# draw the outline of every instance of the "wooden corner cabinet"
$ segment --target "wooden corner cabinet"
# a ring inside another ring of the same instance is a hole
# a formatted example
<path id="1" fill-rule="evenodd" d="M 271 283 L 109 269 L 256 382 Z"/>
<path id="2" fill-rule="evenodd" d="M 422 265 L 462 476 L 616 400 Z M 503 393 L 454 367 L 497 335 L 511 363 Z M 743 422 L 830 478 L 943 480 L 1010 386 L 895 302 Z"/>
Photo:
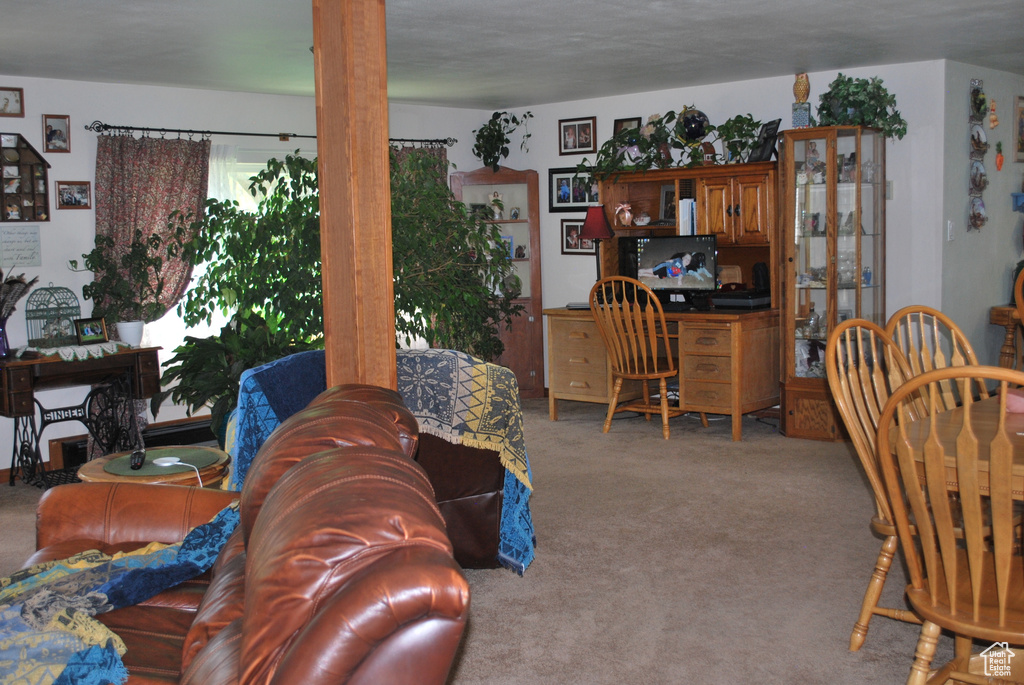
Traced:
<path id="1" fill-rule="evenodd" d="M 453 173 L 450 178 L 453 195 L 472 211 L 487 212 L 500 230 L 509 247 L 516 273 L 522 282 L 522 292 L 516 301 L 524 309 L 507 330 L 503 325 L 499 333 L 505 348 L 503 353 L 495 362 L 511 369 L 516 375 L 521 397 L 534 398 L 544 396 L 544 364 L 542 320 L 541 255 L 539 224 L 539 197 L 538 174 L 533 170 L 519 170 L 503 167 L 495 173 L 489 166 L 474 171 Z M 491 203 L 496 194 L 500 201 L 500 207 Z"/>
<path id="2" fill-rule="evenodd" d="M 824 366 L 827 335 L 840 321 L 858 317 L 885 325 L 885 138 L 875 129 L 844 126 L 799 129 L 783 132 L 780 156 L 781 235 L 785 248 L 782 254 L 782 363 L 781 430 L 786 436 L 830 440 L 846 437 L 828 387 Z"/>

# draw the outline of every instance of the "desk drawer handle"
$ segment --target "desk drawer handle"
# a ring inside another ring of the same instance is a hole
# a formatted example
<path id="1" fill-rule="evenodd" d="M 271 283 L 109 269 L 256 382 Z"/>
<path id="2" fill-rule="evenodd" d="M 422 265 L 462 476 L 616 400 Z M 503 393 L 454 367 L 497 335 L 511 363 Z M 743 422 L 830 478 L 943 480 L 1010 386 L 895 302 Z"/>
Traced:
<path id="1" fill-rule="evenodd" d="M 571 364 L 589 364 L 589 360 L 585 357 L 570 357 L 568 361 Z"/>
<path id="2" fill-rule="evenodd" d="M 570 381 L 569 385 L 571 388 L 584 389 L 590 389 L 589 383 L 582 381 Z"/>
<path id="3" fill-rule="evenodd" d="M 582 331 L 572 331 L 568 334 L 570 338 L 585 339 L 589 338 L 589 336 L 586 332 Z"/>
<path id="4" fill-rule="evenodd" d="M 696 370 L 701 372 L 708 373 L 714 373 L 719 371 L 720 369 L 717 364 L 707 363 L 701 363 L 697 365 Z"/>
<path id="5" fill-rule="evenodd" d="M 718 344 L 719 340 L 715 337 L 703 336 L 696 339 L 696 343 L 699 345 L 708 346 L 714 346 Z"/>

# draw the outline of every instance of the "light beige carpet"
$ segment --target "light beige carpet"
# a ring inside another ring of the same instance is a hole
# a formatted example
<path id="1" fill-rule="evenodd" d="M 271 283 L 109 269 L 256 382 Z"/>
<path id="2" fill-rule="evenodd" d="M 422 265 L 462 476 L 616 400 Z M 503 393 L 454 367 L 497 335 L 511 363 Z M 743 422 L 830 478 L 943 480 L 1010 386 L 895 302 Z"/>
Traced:
<path id="1" fill-rule="evenodd" d="M 729 420 L 718 418 L 707 430 L 689 415 L 671 420 L 672 439 L 663 441 L 658 423 L 620 414 L 607 435 L 601 433 L 602 405 L 560 402 L 560 422 L 548 422 L 546 399 L 524 402 L 526 436 L 535 489 L 531 504 L 538 540 L 537 557 L 522 578 L 504 569 L 466 571 L 473 590 L 470 625 L 450 681 L 453 685 L 546 683 L 595 685 L 720 683 L 845 684 L 906 682 L 919 628 L 875 617 L 864 648 L 855 654 L 848 651 L 849 635 L 880 545 L 867 526 L 874 505 L 849 445 L 789 439 L 778 435 L 774 426 L 746 416 L 742 443 L 731 442 Z M 0 491 L 0 524 L 4 533 L 0 574 L 16 569 L 33 548 L 32 507 L 39 492 L 20 484 Z M 892 605 L 901 601 L 905 575 L 897 568 L 886 587 L 884 599 Z M 952 638 L 941 638 L 939 660 L 952 656 Z"/>

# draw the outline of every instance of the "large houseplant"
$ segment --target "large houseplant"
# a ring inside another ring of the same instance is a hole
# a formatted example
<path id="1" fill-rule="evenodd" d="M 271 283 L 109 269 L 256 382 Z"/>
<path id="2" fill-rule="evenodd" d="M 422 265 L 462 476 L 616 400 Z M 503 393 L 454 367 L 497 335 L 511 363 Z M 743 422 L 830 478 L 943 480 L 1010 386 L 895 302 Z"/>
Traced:
<path id="1" fill-rule="evenodd" d="M 493 113 L 490 119 L 478 129 L 474 130 L 475 142 L 472 151 L 474 155 L 481 159 L 485 166 L 490 166 L 496 173 L 499 169 L 501 159 L 506 158 L 509 153 L 510 135 L 522 124 L 524 131 L 520 147 L 524 151 L 528 151 L 528 142 L 530 135 L 527 125 L 528 120 L 534 116 L 528 111 L 518 117 L 505 111 Z"/>
<path id="2" fill-rule="evenodd" d="M 259 201 L 256 212 L 243 211 L 236 202 L 207 201 L 205 217 L 197 221 L 179 214 L 173 218 L 197 236 L 185 246 L 185 257 L 208 265 L 179 308 L 187 324 L 210 323 L 216 310 L 231 314 L 231 321 L 216 338 L 188 338 L 177 348 L 161 381 L 165 387 L 176 381 L 178 386 L 160 392 L 151 403 L 154 414 L 167 396 L 186 405 L 190 412 L 212 404 L 219 420 L 235 405 L 238 374 L 247 369 L 298 351 L 324 346 L 317 167 L 316 161 L 289 154 L 284 161 L 273 160 L 251 180 L 250 191 Z M 470 215 L 446 185 L 447 163 L 422 150 L 391 158 L 393 264 L 397 334 L 402 338 L 423 336 L 432 346 L 458 349 L 489 359 L 502 352 L 497 326 L 506 325 L 519 310 L 505 284 L 515 279 L 498 228 Z"/>
<path id="3" fill-rule="evenodd" d="M 896 107 L 896 99 L 884 86 L 881 78 L 875 77 L 868 79 L 847 77 L 840 72 L 826 91 L 820 95 L 817 112 L 818 118 L 816 123 L 823 126 L 830 125 L 860 125 L 879 129 L 888 138 L 902 139 L 907 131 L 907 124 Z"/>
<path id="4" fill-rule="evenodd" d="M 164 269 L 167 257 L 179 254 L 183 234 L 180 228 L 173 230 L 171 239 L 165 240 L 155 233 L 146 236 L 141 229 L 136 229 L 131 240 L 120 253 L 113 238 L 103 235 L 96 235 L 93 250 L 83 255 L 82 269 L 78 260 L 69 260 L 69 267 L 75 271 L 92 271 L 95 279 L 83 287 L 83 297 L 93 301 L 93 317 L 104 317 L 107 324 L 119 324 L 119 334 L 123 333 L 120 327 L 133 322 L 152 322 L 162 316 L 167 307 L 159 301 L 165 289 Z"/>

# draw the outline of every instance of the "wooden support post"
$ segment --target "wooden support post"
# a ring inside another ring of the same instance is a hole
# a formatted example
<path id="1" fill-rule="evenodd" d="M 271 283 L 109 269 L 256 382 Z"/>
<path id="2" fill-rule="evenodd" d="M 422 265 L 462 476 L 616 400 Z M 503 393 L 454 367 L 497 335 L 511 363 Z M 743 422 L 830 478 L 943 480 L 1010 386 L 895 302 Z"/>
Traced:
<path id="1" fill-rule="evenodd" d="M 328 386 L 355 382 L 397 387 L 390 207 L 385 14 L 384 0 L 313 0 L 314 58 L 315 67 L 324 319 Z"/>

